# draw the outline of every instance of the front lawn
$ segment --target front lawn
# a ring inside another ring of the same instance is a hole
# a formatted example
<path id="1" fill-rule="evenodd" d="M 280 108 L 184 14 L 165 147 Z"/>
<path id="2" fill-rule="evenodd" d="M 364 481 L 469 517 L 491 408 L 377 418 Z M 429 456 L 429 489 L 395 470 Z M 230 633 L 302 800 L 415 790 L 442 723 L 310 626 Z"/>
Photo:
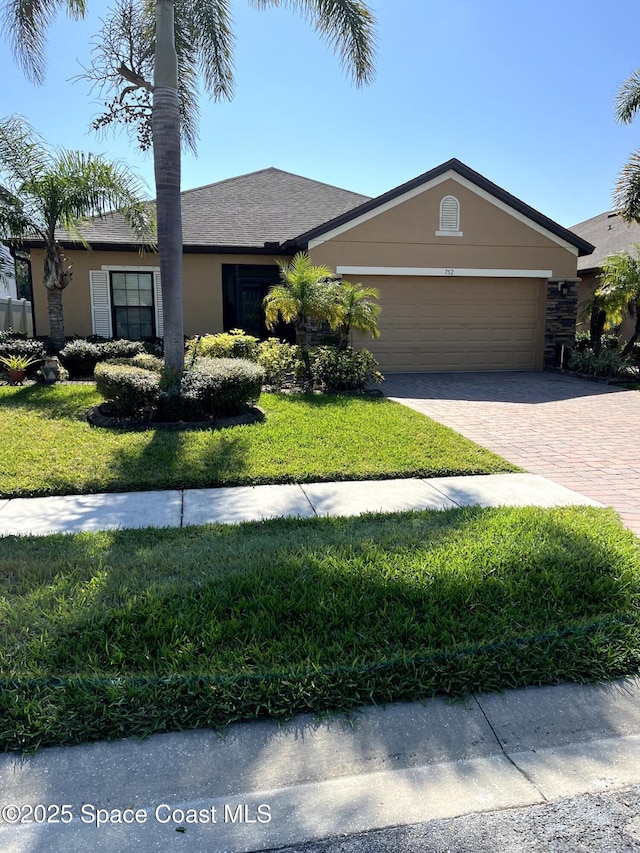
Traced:
<path id="1" fill-rule="evenodd" d="M 637 672 L 640 661 L 640 544 L 610 510 L 576 507 L 557 509 L 466 509 L 343 519 L 278 520 L 243 525 L 0 539 L 0 749 L 18 749 L 218 725 L 237 720 L 351 708 L 358 705 L 574 680 L 604 679 Z"/>
<path id="2" fill-rule="evenodd" d="M 259 401 L 267 416 L 263 423 L 220 430 L 128 432 L 91 427 L 83 417 L 87 409 L 101 401 L 92 385 L 60 385 L 53 387 L 0 387 L 0 495 L 17 496 L 199 487 L 229 485 L 495 473 L 519 470 L 510 464 L 445 427 L 390 400 L 364 397 L 295 396 L 264 394 Z"/>

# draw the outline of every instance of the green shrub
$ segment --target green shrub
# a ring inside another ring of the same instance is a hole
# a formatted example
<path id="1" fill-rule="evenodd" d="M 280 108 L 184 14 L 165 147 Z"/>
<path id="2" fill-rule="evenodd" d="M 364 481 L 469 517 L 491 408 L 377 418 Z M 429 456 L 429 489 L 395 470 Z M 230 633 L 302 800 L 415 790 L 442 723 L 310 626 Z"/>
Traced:
<path id="1" fill-rule="evenodd" d="M 93 375 L 97 363 L 103 359 L 103 353 L 102 346 L 96 343 L 92 343 L 84 339 L 77 339 L 66 344 L 64 348 L 60 351 L 59 356 L 64 366 L 69 372 L 72 378 L 89 377 Z"/>
<path id="2" fill-rule="evenodd" d="M 132 358 L 137 355 L 145 353 L 145 348 L 142 341 L 131 341 L 123 339 L 116 339 L 106 341 L 101 344 L 102 354 L 102 359 L 127 358 Z"/>
<path id="3" fill-rule="evenodd" d="M 153 372 L 160 373 L 163 371 L 164 363 L 163 359 L 155 356 L 146 352 L 135 355 L 135 356 L 129 360 L 134 367 L 139 367 Z"/>
<path id="4" fill-rule="evenodd" d="M 107 362 L 97 364 L 95 371 L 95 378 L 97 391 L 104 397 L 113 413 L 125 417 L 135 417 L 144 412 L 154 408 L 158 400 L 160 377 L 158 373 L 118 361 L 119 362 Z"/>
<path id="5" fill-rule="evenodd" d="M 587 349 L 582 352 L 574 350 L 571 354 L 568 365 L 570 370 L 591 375 L 595 377 L 610 378 L 617 378 L 625 375 L 628 371 L 628 360 L 621 355 L 618 350 L 603 348 L 599 354 L 595 355 L 591 349 Z"/>
<path id="6" fill-rule="evenodd" d="M 281 341 L 272 336 L 259 344 L 257 350 L 257 362 L 265 371 L 265 383 L 277 389 L 282 387 L 286 381 L 297 378 L 299 374 L 301 365 L 298 345 Z"/>
<path id="7" fill-rule="evenodd" d="M 585 331 L 576 332 L 574 350 L 581 353 L 591 349 L 591 344 L 590 333 Z M 607 334 L 603 334 L 601 338 L 601 345 L 602 349 L 611 350 L 615 350 L 619 348 L 620 342 L 618 335 L 611 333 Z"/>
<path id="8" fill-rule="evenodd" d="M 11 330 L 0 332 L 0 357 L 7 357 L 16 356 L 34 360 L 32 364 L 44 358 L 46 354 L 45 346 L 42 342 L 34 338 L 29 338 L 22 334 Z"/>
<path id="9" fill-rule="evenodd" d="M 349 347 L 342 351 L 332 347 L 317 347 L 311 350 L 311 370 L 315 384 L 325 387 L 329 391 L 363 390 L 368 382 L 380 382 L 384 378 L 378 369 L 378 363 L 370 352 L 365 349 L 357 351 Z"/>
<path id="10" fill-rule="evenodd" d="M 160 358 L 164 357 L 164 338 L 153 337 L 151 338 L 146 338 L 142 339 L 142 342 L 145 352 Z"/>
<path id="11" fill-rule="evenodd" d="M 575 344 L 574 342 L 573 350 L 581 353 L 591 348 L 591 344 L 590 333 L 585 331 L 577 331 L 575 337 Z"/>
<path id="12" fill-rule="evenodd" d="M 256 361 L 259 342 L 258 338 L 245 334 L 243 330 L 235 329 L 228 332 L 194 337 L 187 342 L 186 349 L 187 360 L 195 357 L 222 358 L 238 358 Z"/>
<path id="13" fill-rule="evenodd" d="M 253 362 L 243 359 L 223 359 L 199 358 L 183 375 L 181 383 L 180 394 L 183 416 L 188 419 L 198 419 L 213 416 L 233 416 L 241 413 L 247 405 L 254 405 L 259 398 L 264 377 L 264 370 Z"/>

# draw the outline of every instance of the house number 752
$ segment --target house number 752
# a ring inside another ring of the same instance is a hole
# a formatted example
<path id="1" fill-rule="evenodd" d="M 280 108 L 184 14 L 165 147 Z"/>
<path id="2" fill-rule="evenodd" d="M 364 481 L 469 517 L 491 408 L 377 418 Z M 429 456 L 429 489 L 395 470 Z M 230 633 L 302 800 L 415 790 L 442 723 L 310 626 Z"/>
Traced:
<path id="1" fill-rule="evenodd" d="M 444 270 L 444 275 L 447 276 L 453 276 L 454 274 L 454 269 L 447 268 L 445 269 Z"/>

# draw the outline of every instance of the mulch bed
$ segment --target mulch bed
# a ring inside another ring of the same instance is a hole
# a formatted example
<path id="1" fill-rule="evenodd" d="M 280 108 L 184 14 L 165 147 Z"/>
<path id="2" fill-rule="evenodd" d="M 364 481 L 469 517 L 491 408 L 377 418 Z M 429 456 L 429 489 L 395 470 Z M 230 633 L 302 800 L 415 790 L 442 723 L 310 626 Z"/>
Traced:
<path id="1" fill-rule="evenodd" d="M 219 418 L 212 418 L 202 421 L 189 421 L 167 422 L 162 421 L 133 419 L 111 416 L 103 411 L 103 406 L 99 405 L 87 411 L 87 419 L 90 424 L 99 427 L 126 430 L 177 430 L 200 429 L 221 429 L 241 425 L 248 425 L 261 422 L 265 419 L 264 411 L 257 406 L 249 407 L 241 414 L 233 417 Z"/>

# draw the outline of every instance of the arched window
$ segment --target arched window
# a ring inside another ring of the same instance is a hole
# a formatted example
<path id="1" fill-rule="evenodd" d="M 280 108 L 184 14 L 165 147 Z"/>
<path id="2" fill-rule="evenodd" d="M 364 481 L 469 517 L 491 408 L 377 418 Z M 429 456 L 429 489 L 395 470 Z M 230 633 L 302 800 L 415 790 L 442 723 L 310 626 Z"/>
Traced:
<path id="1" fill-rule="evenodd" d="M 440 216 L 439 229 L 436 233 L 436 236 L 463 236 L 460 230 L 460 207 L 458 199 L 451 195 L 447 195 L 441 200 L 440 207 Z"/>

